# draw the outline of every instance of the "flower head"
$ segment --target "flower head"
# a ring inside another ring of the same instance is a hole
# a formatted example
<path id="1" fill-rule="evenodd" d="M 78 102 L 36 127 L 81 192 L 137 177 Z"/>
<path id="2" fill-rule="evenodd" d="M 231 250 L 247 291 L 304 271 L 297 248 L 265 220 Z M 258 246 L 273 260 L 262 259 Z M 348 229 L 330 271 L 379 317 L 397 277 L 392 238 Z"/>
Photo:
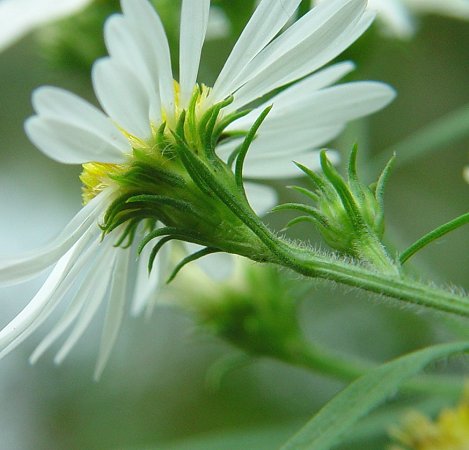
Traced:
<path id="1" fill-rule="evenodd" d="M 39 149 L 52 158 L 63 163 L 84 165 L 82 174 L 84 207 L 55 241 L 29 256 L 0 264 L 0 283 L 18 283 L 53 265 L 54 269 L 42 288 L 30 303 L 0 334 L 0 357 L 14 348 L 37 328 L 71 292 L 72 299 L 68 310 L 31 357 L 34 362 L 68 327 L 75 326 L 55 359 L 60 363 L 84 332 L 99 306 L 107 299 L 108 306 L 97 373 L 102 371 L 122 320 L 132 282 L 127 276 L 137 243 L 141 251 L 132 311 L 138 312 L 153 305 L 156 290 L 166 272 L 165 245 L 174 238 L 206 246 L 197 256 L 219 251 L 236 253 L 263 261 L 263 244 L 239 219 L 240 212 L 251 211 L 247 198 L 260 210 L 269 210 L 275 197 L 268 188 L 243 182 L 243 175 L 253 179 L 280 178 L 297 174 L 291 160 L 314 160 L 317 148 L 336 136 L 348 121 L 368 114 L 385 106 L 394 96 L 393 90 L 379 82 L 360 82 L 331 86 L 354 67 L 349 62 L 341 63 L 314 73 L 357 39 L 371 23 L 373 16 L 366 11 L 366 0 L 334 0 L 316 8 L 281 33 L 301 0 L 262 0 L 234 47 L 212 88 L 196 83 L 210 5 L 210 0 L 183 0 L 181 15 L 179 81 L 173 79 L 168 42 L 160 18 L 147 0 L 121 0 L 123 13 L 112 16 L 105 24 L 105 41 L 110 56 L 95 62 L 92 75 L 94 90 L 105 113 L 71 93 L 52 87 L 38 88 L 32 97 L 36 114 L 25 123 L 26 132 Z M 270 94 L 268 102 L 250 110 L 247 106 Z M 299 80 L 273 97 L 271 92 Z M 160 258 L 148 277 L 146 265 L 151 265 Z"/>
<path id="2" fill-rule="evenodd" d="M 419 412 L 413 412 L 409 413 L 402 427 L 393 429 L 391 433 L 398 445 L 391 447 L 392 450 L 466 450 L 469 446 L 469 390 L 466 390 L 464 397 L 456 407 L 442 410 L 438 416 L 434 421 Z"/>

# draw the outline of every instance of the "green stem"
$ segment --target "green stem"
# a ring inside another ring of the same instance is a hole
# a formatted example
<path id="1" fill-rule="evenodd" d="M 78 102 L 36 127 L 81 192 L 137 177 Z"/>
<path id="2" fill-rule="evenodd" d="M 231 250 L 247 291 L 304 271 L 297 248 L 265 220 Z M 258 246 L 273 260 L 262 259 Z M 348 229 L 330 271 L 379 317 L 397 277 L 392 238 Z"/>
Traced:
<path id="1" fill-rule="evenodd" d="M 326 348 L 322 348 L 316 345 L 312 345 L 301 339 L 297 339 L 286 344 L 280 353 L 275 356 L 285 362 L 321 373 L 345 381 L 351 381 L 361 376 L 374 367 L 371 363 L 349 357 L 348 355 L 340 355 Z"/>
<path id="2" fill-rule="evenodd" d="M 356 253 L 362 261 L 367 261 L 375 268 L 382 272 L 398 275 L 400 271 L 400 266 L 398 262 L 392 259 L 387 250 L 376 235 L 369 229 L 361 233 L 361 236 L 356 245 Z"/>
<path id="3" fill-rule="evenodd" d="M 193 158 L 191 162 L 203 180 L 212 191 L 259 239 L 265 246 L 260 255 L 251 253 L 242 255 L 263 262 L 271 262 L 293 270 L 298 273 L 308 277 L 325 279 L 361 289 L 408 303 L 469 318 L 469 298 L 427 285 L 399 274 L 376 272 L 361 266 L 356 262 L 347 262 L 332 256 L 322 256 L 315 251 L 299 247 L 284 241 L 272 233 L 269 229 L 256 215 L 249 207 L 243 204 L 242 199 L 234 197 L 229 190 L 215 179 L 204 164 L 199 161 L 189 152 L 187 156 Z"/>
<path id="4" fill-rule="evenodd" d="M 308 277 L 326 279 L 389 297 L 393 299 L 443 312 L 469 317 L 469 297 L 460 295 L 427 285 L 402 275 L 374 272 L 359 265 L 319 255 L 314 251 L 297 247 L 279 240 L 279 247 L 283 247 L 284 257 L 278 263 Z"/>
<path id="5" fill-rule="evenodd" d="M 215 185 L 219 190 L 215 192 L 219 197 L 252 231 L 265 245 L 271 253 L 268 261 L 288 268 L 298 273 L 308 277 L 325 279 L 361 289 L 401 301 L 439 311 L 466 317 L 469 317 L 469 298 L 428 285 L 409 278 L 403 274 L 375 272 L 356 263 L 347 262 L 330 256 L 322 256 L 315 251 L 303 248 L 286 242 L 274 235 L 254 213 L 231 199 L 225 189 Z"/>
<path id="6" fill-rule="evenodd" d="M 435 240 L 454 230 L 463 225 L 469 223 L 469 213 L 466 213 L 439 227 L 424 236 L 418 240 L 403 252 L 401 254 L 399 258 L 401 264 L 403 264 L 417 252 L 424 247 Z"/>
<path id="7" fill-rule="evenodd" d="M 368 361 L 352 357 L 323 348 L 317 345 L 312 345 L 301 338 L 290 342 L 286 345 L 282 352 L 274 356 L 285 362 L 296 366 L 305 368 L 312 371 L 331 376 L 342 381 L 350 382 L 364 375 L 370 370 L 378 366 Z M 414 392 L 448 395 L 459 395 L 463 384 L 460 378 L 448 376 L 426 375 L 421 375 L 416 380 L 406 383 L 405 389 Z"/>

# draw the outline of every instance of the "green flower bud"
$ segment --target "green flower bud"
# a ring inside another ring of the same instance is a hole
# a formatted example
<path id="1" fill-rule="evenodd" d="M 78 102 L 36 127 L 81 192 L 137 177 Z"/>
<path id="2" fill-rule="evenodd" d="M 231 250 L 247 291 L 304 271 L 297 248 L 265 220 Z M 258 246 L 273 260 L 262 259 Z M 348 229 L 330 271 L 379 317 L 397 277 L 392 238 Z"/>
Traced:
<path id="1" fill-rule="evenodd" d="M 235 264 L 232 276 L 220 283 L 207 276 L 195 263 L 183 270 L 169 290 L 177 303 L 193 313 L 198 323 L 203 327 L 249 354 L 280 357 L 286 352 L 289 345 L 300 340 L 301 333 L 297 317 L 297 296 L 294 291 L 296 285 L 284 276 L 275 267 L 263 265 L 256 265 L 244 258 L 233 256 Z M 197 290 L 192 289 L 197 284 Z"/>
<path id="2" fill-rule="evenodd" d="M 370 263 L 380 268 L 393 267 L 394 263 L 387 254 L 381 242 L 384 232 L 384 206 L 383 202 L 384 186 L 392 164 L 393 158 L 383 171 L 377 183 L 370 186 L 364 185 L 358 178 L 356 168 L 357 147 L 353 148 L 350 156 L 348 168 L 348 176 L 345 180 L 336 170 L 328 159 L 325 150 L 321 154 L 321 165 L 323 174 L 317 174 L 301 164 L 296 164 L 308 177 L 315 187 L 314 191 L 297 186 L 292 186 L 293 189 L 305 195 L 315 202 L 317 206 L 313 207 L 298 203 L 289 203 L 276 207 L 275 210 L 282 210 L 291 209 L 301 211 L 304 215 L 294 219 L 287 224 L 286 229 L 301 222 L 312 222 L 320 232 L 327 244 L 336 250 Z"/>

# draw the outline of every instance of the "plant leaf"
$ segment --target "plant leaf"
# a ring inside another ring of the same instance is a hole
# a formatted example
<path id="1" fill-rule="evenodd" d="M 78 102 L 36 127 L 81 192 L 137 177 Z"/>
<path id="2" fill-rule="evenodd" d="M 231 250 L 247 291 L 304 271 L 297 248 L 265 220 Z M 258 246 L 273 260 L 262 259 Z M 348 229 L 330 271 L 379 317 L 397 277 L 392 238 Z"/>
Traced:
<path id="1" fill-rule="evenodd" d="M 356 380 L 330 401 L 295 435 L 283 446 L 280 450 L 327 450 L 339 442 L 341 437 L 363 416 L 384 401 L 397 390 L 402 383 L 422 370 L 433 361 L 455 354 L 469 351 L 469 341 L 437 345 L 414 352 L 382 365 Z"/>

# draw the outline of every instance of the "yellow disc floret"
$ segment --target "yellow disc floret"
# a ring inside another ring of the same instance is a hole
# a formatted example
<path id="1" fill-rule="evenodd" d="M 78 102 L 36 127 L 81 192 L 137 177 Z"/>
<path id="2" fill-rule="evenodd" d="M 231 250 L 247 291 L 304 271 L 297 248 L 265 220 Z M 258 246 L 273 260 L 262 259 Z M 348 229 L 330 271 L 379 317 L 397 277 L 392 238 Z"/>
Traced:
<path id="1" fill-rule="evenodd" d="M 87 203 L 95 197 L 106 188 L 115 183 L 110 176 L 124 172 L 124 165 L 105 163 L 91 162 L 89 163 L 83 164 L 83 170 L 80 176 L 80 179 L 83 185 L 82 188 L 82 194 L 83 204 Z"/>
<path id="2" fill-rule="evenodd" d="M 190 148 L 203 147 L 202 136 L 199 128 L 205 113 L 210 109 L 210 105 L 206 102 L 211 89 L 203 85 L 195 85 L 189 105 L 184 109 L 180 103 L 180 86 L 175 80 L 174 85 L 174 107 L 172 111 L 161 110 L 161 123 L 151 123 L 152 135 L 149 139 L 143 140 L 129 133 L 123 129 L 119 128 L 123 135 L 127 138 L 132 149 L 131 153 L 126 155 L 126 161 L 122 164 L 91 162 L 83 164 L 83 171 L 80 177 L 82 184 L 82 192 L 83 204 L 87 203 L 105 189 L 114 185 L 118 188 L 120 184 L 116 182 L 116 177 L 124 176 L 133 168 L 135 161 L 144 159 L 146 164 L 151 162 L 156 170 L 168 170 L 174 155 L 167 151 L 175 142 L 174 132 L 176 132 L 179 121 L 182 120 L 184 137 Z M 219 109 L 211 126 L 211 132 L 223 116 L 223 112 Z M 205 121 L 207 126 L 209 116 Z"/>
<path id="3" fill-rule="evenodd" d="M 401 444 L 390 448 L 390 450 L 469 450 L 469 385 L 464 397 L 456 407 L 451 409 L 444 409 L 434 421 L 420 413 L 416 412 L 409 413 L 403 426 L 398 429 L 392 430 L 393 437 Z"/>

